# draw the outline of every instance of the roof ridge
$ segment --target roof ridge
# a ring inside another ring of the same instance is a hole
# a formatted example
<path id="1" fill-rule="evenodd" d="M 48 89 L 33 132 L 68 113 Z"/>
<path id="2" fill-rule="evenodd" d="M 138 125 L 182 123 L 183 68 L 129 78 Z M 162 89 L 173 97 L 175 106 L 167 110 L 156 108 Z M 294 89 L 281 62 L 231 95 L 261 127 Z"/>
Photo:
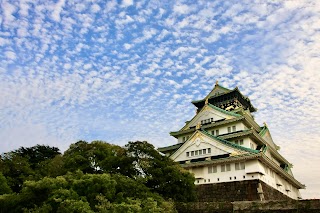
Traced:
<path id="1" fill-rule="evenodd" d="M 210 133 L 203 129 L 201 129 L 201 133 L 202 132 L 212 138 L 219 140 L 221 142 L 234 148 L 241 149 L 244 151 L 250 152 L 253 153 L 257 153 L 261 152 L 259 150 L 255 150 L 241 146 L 230 142 L 224 139 L 222 139 L 213 135 L 210 134 Z"/>
<path id="2" fill-rule="evenodd" d="M 218 84 L 215 85 L 223 89 L 231 91 L 235 89 L 230 89 L 220 85 L 221 84 L 216 83 Z M 213 90 L 215 88 L 214 86 Z"/>
<path id="3" fill-rule="evenodd" d="M 260 132 L 259 133 L 260 136 L 264 136 L 268 129 L 268 127 L 267 126 L 263 126 Z"/>
<path id="4" fill-rule="evenodd" d="M 224 93 L 219 94 L 215 96 L 206 97 L 213 91 L 213 90 L 204 98 L 199 100 L 195 100 L 190 103 L 195 103 L 199 102 L 204 101 L 208 98 L 209 99 L 218 97 L 232 92 L 236 90 L 235 89 L 229 90 L 231 89 L 227 89 L 228 91 Z"/>

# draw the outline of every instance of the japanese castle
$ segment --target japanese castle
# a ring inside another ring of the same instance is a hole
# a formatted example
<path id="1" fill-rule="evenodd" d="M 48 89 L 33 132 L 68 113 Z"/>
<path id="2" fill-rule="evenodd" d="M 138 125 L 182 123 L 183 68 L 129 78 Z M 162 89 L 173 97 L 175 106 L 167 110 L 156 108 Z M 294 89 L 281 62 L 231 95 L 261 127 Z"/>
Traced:
<path id="1" fill-rule="evenodd" d="M 275 194 L 291 199 L 302 199 L 299 190 L 306 187 L 295 179 L 291 171 L 292 165 L 277 151 L 281 148 L 276 145 L 272 138 L 267 125 L 260 126 L 255 121 L 252 113 L 256 112 L 256 108 L 253 106 L 248 97 L 244 96 L 237 87 L 231 90 L 223 87 L 216 82 L 215 86 L 209 94 L 202 100 L 193 101 L 192 104 L 197 108 L 196 114 L 190 121 L 186 121 L 185 125 L 178 131 L 169 133 L 178 140 L 177 144 L 170 146 L 157 149 L 168 156 L 190 172 L 193 173 L 196 179 L 195 183 L 198 187 L 212 185 L 225 189 L 232 183 L 234 187 L 222 193 L 239 193 L 237 186 L 244 181 L 252 187 L 249 183 L 257 183 L 253 191 L 256 195 L 256 200 L 266 200 L 279 199 L 279 196 L 274 197 Z M 247 197 L 234 199 L 237 200 L 255 200 L 250 188 L 251 192 L 240 192 L 249 194 Z"/>

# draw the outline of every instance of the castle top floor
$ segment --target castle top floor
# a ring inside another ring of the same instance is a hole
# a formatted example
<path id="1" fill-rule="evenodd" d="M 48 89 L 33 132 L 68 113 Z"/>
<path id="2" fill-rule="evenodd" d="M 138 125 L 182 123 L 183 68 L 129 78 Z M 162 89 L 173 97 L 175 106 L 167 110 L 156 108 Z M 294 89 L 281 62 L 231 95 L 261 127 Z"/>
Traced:
<path id="1" fill-rule="evenodd" d="M 197 112 L 199 112 L 206 103 L 209 103 L 220 108 L 228 111 L 232 111 L 239 108 L 243 108 L 245 110 L 250 110 L 248 111 L 253 112 L 257 111 L 256 109 L 251 103 L 250 99 L 242 94 L 241 93 L 237 87 L 232 90 L 223 87 L 219 85 L 217 81 L 213 89 L 212 90 L 204 99 L 200 100 L 192 101 L 192 102 L 197 108 Z"/>

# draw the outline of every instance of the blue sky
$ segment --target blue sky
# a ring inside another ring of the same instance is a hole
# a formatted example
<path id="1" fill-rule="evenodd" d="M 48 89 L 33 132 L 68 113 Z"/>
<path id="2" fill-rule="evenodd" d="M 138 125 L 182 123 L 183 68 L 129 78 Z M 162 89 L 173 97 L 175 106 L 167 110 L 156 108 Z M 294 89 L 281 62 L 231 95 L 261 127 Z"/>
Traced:
<path id="1" fill-rule="evenodd" d="M 279 0 L 207 1 L 135 1 L 131 0 L 115 1 L 70 1 L 66 0 L 50 1 L 25 0 L 15 1 L 0 0 L 0 153 L 26 146 L 45 144 L 58 147 L 63 151 L 78 140 L 102 140 L 122 146 L 129 141 L 146 140 L 158 147 L 176 143 L 175 139 L 169 136 L 169 132 L 177 130 L 194 115 L 195 109 L 190 102 L 204 97 L 213 87 L 217 79 L 221 85 L 232 89 L 237 85 L 259 111 L 255 113 L 256 121 L 261 125 L 265 121 L 271 130 L 273 138 L 281 148 L 281 152 L 294 166 L 293 171 L 296 178 L 307 186 L 307 190 L 302 191 L 303 198 L 320 198 L 320 143 L 319 138 L 320 118 L 319 114 L 320 98 L 320 2 L 316 0 Z"/>

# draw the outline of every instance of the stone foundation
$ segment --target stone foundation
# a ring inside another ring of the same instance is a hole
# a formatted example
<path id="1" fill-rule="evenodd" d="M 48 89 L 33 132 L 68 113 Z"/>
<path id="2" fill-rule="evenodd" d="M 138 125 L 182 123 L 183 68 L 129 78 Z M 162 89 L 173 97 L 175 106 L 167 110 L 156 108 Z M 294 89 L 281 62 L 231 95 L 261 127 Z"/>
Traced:
<path id="1" fill-rule="evenodd" d="M 178 203 L 175 204 L 178 213 L 262 213 L 260 212 L 267 213 L 320 213 L 320 200 L 316 200 L 293 200 L 271 201 L 248 201 L 226 202 L 200 202 Z"/>
<path id="2" fill-rule="evenodd" d="M 244 181 L 238 181 L 234 182 L 218 183 L 198 185 L 196 187 L 197 196 L 197 200 L 201 202 L 218 202 L 231 201 L 229 202 L 236 201 L 252 201 L 275 200 L 292 200 L 292 199 L 275 189 L 270 186 L 259 180 L 248 180 Z"/>

